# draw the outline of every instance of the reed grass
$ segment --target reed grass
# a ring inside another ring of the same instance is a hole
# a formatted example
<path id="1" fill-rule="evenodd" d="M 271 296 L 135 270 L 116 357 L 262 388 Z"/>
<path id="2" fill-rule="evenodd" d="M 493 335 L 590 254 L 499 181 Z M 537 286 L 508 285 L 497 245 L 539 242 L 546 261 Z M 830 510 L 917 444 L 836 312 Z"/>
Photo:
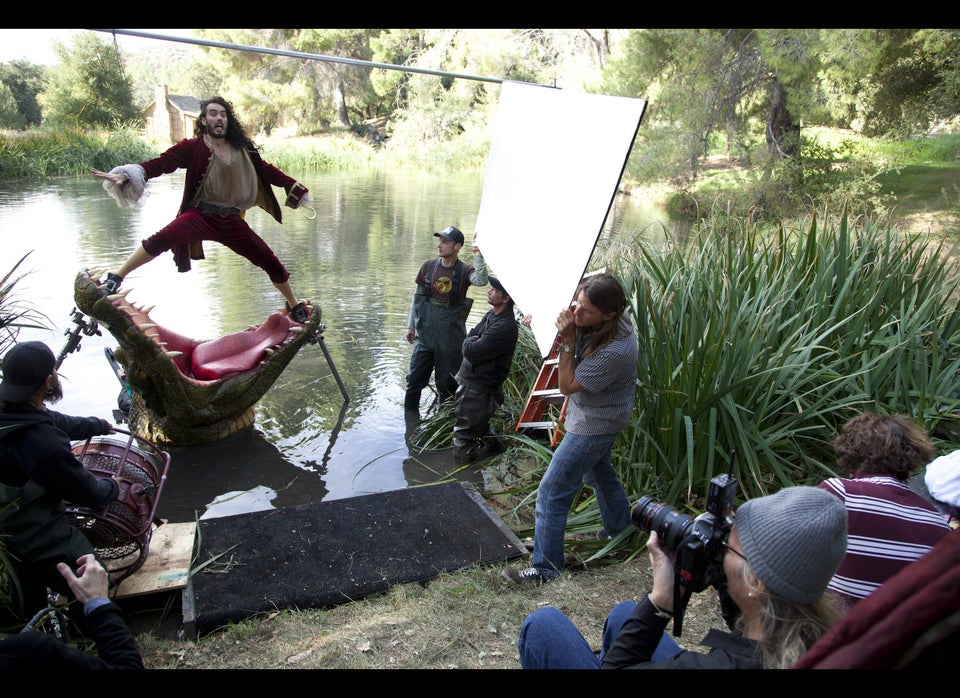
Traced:
<path id="1" fill-rule="evenodd" d="M 43 130 L 24 132 L 0 132 L 0 179 L 34 179 L 47 177 L 87 175 L 92 168 L 108 170 L 119 163 L 140 162 L 155 156 L 159 150 L 141 138 L 138 130 L 132 127 L 108 131 Z"/>

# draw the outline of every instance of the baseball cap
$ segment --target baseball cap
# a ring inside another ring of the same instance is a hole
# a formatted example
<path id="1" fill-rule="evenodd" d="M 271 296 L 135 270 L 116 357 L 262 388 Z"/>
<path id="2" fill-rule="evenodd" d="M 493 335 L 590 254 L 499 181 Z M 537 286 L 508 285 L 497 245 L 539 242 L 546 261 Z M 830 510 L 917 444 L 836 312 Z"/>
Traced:
<path id="1" fill-rule="evenodd" d="M 2 360 L 2 381 L 0 381 L 0 400 L 8 402 L 23 402 L 32 395 L 53 371 L 56 361 L 53 353 L 47 345 L 38 341 L 30 341 L 17 344 L 8 350 Z"/>
<path id="2" fill-rule="evenodd" d="M 462 232 L 457 227 L 449 226 L 438 233 L 434 233 L 434 236 L 449 240 L 460 244 L 464 244 L 464 237 Z"/>
<path id="3" fill-rule="evenodd" d="M 490 285 L 498 290 L 502 293 L 508 296 L 511 294 L 507 291 L 497 277 L 489 276 L 488 279 Z"/>

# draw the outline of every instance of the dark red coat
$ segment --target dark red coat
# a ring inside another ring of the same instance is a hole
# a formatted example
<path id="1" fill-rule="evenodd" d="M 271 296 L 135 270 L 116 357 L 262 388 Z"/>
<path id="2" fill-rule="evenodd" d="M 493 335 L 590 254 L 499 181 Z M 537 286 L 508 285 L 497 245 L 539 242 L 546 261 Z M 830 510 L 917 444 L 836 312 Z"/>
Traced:
<path id="1" fill-rule="evenodd" d="M 178 216 L 191 206 L 202 184 L 213 153 L 200 137 L 182 140 L 154 159 L 139 163 L 145 170 L 147 180 L 185 168 L 186 174 L 183 196 L 178 212 Z M 257 197 L 257 205 L 270 213 L 277 222 L 282 223 L 282 211 L 271 185 L 283 188 L 288 194 L 297 182 L 272 164 L 265 162 L 256 148 L 248 147 L 247 151 L 257 174 L 260 190 Z M 173 250 L 178 268 L 181 272 L 190 270 L 190 259 L 203 259 L 203 254 L 198 241 L 192 250 L 186 246 Z"/>

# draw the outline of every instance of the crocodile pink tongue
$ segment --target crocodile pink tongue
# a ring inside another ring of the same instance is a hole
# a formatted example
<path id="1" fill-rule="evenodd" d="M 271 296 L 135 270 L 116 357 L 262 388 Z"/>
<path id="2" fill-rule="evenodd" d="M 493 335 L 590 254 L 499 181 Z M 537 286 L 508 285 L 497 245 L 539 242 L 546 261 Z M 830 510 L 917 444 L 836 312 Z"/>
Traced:
<path id="1" fill-rule="evenodd" d="M 288 337 L 292 322 L 282 313 L 273 313 L 257 328 L 225 335 L 215 340 L 199 343 L 193 350 L 191 358 L 191 368 L 194 377 L 200 380 L 216 380 L 253 369 L 264 357 L 264 350 L 282 344 Z"/>

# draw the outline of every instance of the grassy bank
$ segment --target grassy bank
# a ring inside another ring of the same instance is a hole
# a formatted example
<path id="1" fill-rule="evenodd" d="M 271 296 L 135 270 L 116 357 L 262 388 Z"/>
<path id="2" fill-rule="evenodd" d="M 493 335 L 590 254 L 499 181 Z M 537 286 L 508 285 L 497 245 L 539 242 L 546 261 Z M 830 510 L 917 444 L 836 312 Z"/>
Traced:
<path id="1" fill-rule="evenodd" d="M 0 180 L 23 179 L 86 175 L 92 168 L 108 170 L 119 164 L 139 162 L 155 157 L 170 145 L 143 140 L 136 129 L 122 129 L 115 131 L 44 131 L 20 132 L 0 131 Z M 333 172 L 375 167 L 399 169 L 409 167 L 443 171 L 455 159 L 450 156 L 451 145 L 439 150 L 432 158 L 421 153 L 406 153 L 375 145 L 347 130 L 337 130 L 321 136 L 288 138 L 282 137 L 255 139 L 265 159 L 288 173 Z M 482 172 L 483 162 L 472 165 Z M 461 171 L 466 166 L 462 161 L 456 164 Z"/>
<path id="2" fill-rule="evenodd" d="M 820 206 L 849 204 L 854 214 L 906 224 L 912 231 L 957 234 L 960 209 L 960 134 L 942 134 L 902 141 L 871 139 L 846 131 L 807 128 L 802 173 L 790 162 L 781 163 L 775 177 L 767 178 L 762 167 L 763 153 L 757 153 L 752 162 L 734 161 L 718 153 L 704 158 L 699 179 L 692 183 L 623 181 L 623 191 L 664 203 L 673 217 L 701 221 L 711 217 L 773 221 L 810 213 Z M 256 140 L 266 159 L 288 172 L 344 171 L 358 168 L 425 169 L 439 171 L 484 171 L 485 165 L 475 143 L 459 144 L 455 141 L 405 149 L 393 143 L 376 144 L 344 128 L 313 137 L 271 137 Z M 92 167 L 106 170 L 118 164 L 141 161 L 158 155 L 167 145 L 144 141 L 137 129 L 87 132 L 58 131 L 0 132 L 0 180 L 86 175 Z"/>

